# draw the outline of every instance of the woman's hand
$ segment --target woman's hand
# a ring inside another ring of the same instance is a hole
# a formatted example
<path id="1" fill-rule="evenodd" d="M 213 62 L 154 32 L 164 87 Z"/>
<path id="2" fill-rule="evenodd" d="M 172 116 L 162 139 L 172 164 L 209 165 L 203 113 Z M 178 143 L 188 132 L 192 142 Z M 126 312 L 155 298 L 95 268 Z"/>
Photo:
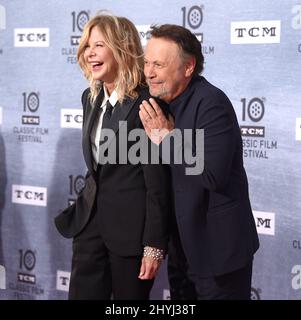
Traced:
<path id="1" fill-rule="evenodd" d="M 161 264 L 162 259 L 159 260 L 149 256 L 145 256 L 142 258 L 140 272 L 138 278 L 142 280 L 148 280 L 152 279 L 156 276 Z"/>

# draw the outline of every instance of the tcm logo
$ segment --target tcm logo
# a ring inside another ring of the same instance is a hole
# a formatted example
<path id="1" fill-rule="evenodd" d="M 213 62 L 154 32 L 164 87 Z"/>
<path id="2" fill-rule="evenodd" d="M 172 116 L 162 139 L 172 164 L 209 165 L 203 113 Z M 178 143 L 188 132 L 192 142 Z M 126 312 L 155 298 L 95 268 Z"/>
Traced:
<path id="1" fill-rule="evenodd" d="M 14 46 L 17 47 L 49 47 L 49 28 L 18 28 L 14 29 Z"/>
<path id="2" fill-rule="evenodd" d="M 296 121 L 296 139 L 297 141 L 301 141 L 301 118 L 297 118 Z M 1 124 L 1 120 L 0 122 Z"/>
<path id="3" fill-rule="evenodd" d="M 292 11 L 292 12 L 294 15 L 293 19 L 292 20 L 291 25 L 293 29 L 297 30 L 301 29 L 301 4 L 293 6 Z"/>
<path id="4" fill-rule="evenodd" d="M 265 112 L 265 108 L 264 101 L 265 103 L 265 98 L 261 98 L 255 97 L 247 101 L 246 97 L 241 99 L 242 105 L 242 121 L 251 121 L 254 123 L 258 122 L 262 120 Z M 252 126 L 247 125 L 243 125 L 241 126 L 240 127 L 242 136 L 257 137 L 265 137 L 265 127 L 252 125 Z"/>
<path id="5" fill-rule="evenodd" d="M 5 6 L 4 8 L 1 4 L 0 7 L 0 31 L 2 28 L 2 30 L 6 29 L 6 13 Z"/>
<path id="6" fill-rule="evenodd" d="M 74 128 L 81 129 L 82 127 L 83 117 L 83 113 L 82 109 L 61 109 L 61 127 L 64 128 Z"/>
<path id="7" fill-rule="evenodd" d="M 275 214 L 270 212 L 254 211 L 253 210 L 253 214 L 255 221 L 257 229 L 258 234 L 275 235 Z"/>
<path id="8" fill-rule="evenodd" d="M 42 187 L 38 187 L 21 185 L 12 185 L 12 202 L 14 203 L 30 205 L 41 206 L 47 206 L 47 188 Z"/>
<path id="9" fill-rule="evenodd" d="M 6 274 L 4 266 L 0 265 L 0 289 L 6 289 Z"/>
<path id="10" fill-rule="evenodd" d="M 23 108 L 24 112 L 34 113 L 38 110 L 40 102 L 39 94 L 38 92 L 34 92 L 26 93 L 28 92 L 24 92 L 22 93 L 23 97 Z M 27 125 L 39 125 L 40 123 L 40 118 L 39 116 L 27 115 L 23 115 L 22 118 L 22 124 Z"/>
<path id="11" fill-rule="evenodd" d="M 265 135 L 265 127 L 259 126 L 256 127 L 252 126 L 240 126 L 241 131 L 241 135 L 243 136 L 256 137 L 264 137 Z"/>
<path id="12" fill-rule="evenodd" d="M 82 33 L 85 25 L 89 20 L 89 12 L 87 11 L 83 11 L 77 12 L 73 11 L 71 14 L 72 18 L 72 32 L 76 32 L 80 34 Z M 75 46 L 79 45 L 79 43 L 81 36 L 79 35 L 72 35 L 70 39 L 71 46 Z"/>
<path id="13" fill-rule="evenodd" d="M 170 300 L 171 299 L 170 296 L 170 290 L 166 289 L 164 289 L 163 292 L 163 300 Z"/>
<path id="14" fill-rule="evenodd" d="M 291 284 L 293 289 L 296 290 L 301 289 L 301 265 L 294 265 L 292 268 L 291 273 L 295 276 L 292 278 L 292 282 Z"/>
<path id="15" fill-rule="evenodd" d="M 19 252 L 19 266 L 21 270 L 26 270 L 26 273 L 22 272 L 17 273 L 17 278 L 18 282 L 20 282 L 30 284 L 35 284 L 36 282 L 36 276 L 27 272 L 31 272 L 34 268 L 36 264 L 36 254 L 34 251 L 30 250 L 26 250 L 20 249 Z"/>
<path id="16" fill-rule="evenodd" d="M 194 5 L 190 7 L 183 7 L 181 8 L 182 12 L 182 26 L 187 29 L 189 25 L 189 27 L 196 37 L 200 43 L 203 43 L 203 33 L 199 31 L 201 30 L 199 28 L 201 27 L 203 20 L 203 12 L 204 6 L 202 5 L 200 6 Z"/>
<path id="17" fill-rule="evenodd" d="M 57 270 L 57 277 L 56 286 L 57 290 L 64 291 L 68 292 L 69 291 L 70 273 L 65 271 Z"/>
<path id="18" fill-rule="evenodd" d="M 2 107 L 0 107 L 0 126 L 2 123 Z"/>
<path id="19" fill-rule="evenodd" d="M 261 44 L 280 43 L 281 21 L 279 20 L 275 20 L 271 21 L 251 21 L 231 22 L 231 44 Z"/>
<path id="20" fill-rule="evenodd" d="M 138 31 L 140 38 L 142 46 L 146 46 L 148 41 L 150 38 L 150 34 L 151 28 L 150 30 L 150 25 L 137 25 L 136 27 Z"/>
<path id="21" fill-rule="evenodd" d="M 18 273 L 17 278 L 19 282 L 21 282 L 31 284 L 35 284 L 36 282 L 36 276 L 34 275 L 22 273 Z"/>

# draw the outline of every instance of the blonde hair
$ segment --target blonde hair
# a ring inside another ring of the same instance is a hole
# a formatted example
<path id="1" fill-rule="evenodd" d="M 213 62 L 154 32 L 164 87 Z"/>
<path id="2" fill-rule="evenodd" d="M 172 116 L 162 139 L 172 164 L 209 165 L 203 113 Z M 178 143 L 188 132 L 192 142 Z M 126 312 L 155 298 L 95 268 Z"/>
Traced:
<path id="1" fill-rule="evenodd" d="M 94 102 L 102 86 L 102 81 L 92 80 L 92 74 L 87 65 L 84 59 L 84 52 L 90 36 L 92 28 L 97 27 L 103 35 L 105 44 L 112 50 L 114 57 L 118 65 L 118 69 L 116 81 L 116 89 L 119 101 L 122 102 L 126 95 L 132 98 L 139 96 L 135 90 L 138 85 L 144 84 L 143 63 L 144 65 L 143 51 L 138 32 L 133 23 L 126 18 L 105 14 L 100 14 L 91 19 L 85 26 L 81 37 L 77 54 L 78 63 L 90 83 L 90 88 L 91 94 L 90 98 L 92 102 Z"/>

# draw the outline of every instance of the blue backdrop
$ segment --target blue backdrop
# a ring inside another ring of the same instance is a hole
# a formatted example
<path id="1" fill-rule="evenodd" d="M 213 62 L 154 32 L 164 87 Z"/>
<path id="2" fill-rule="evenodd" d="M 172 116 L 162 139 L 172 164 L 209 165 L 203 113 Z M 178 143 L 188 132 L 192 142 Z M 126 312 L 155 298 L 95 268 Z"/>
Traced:
<path id="1" fill-rule="evenodd" d="M 204 76 L 227 93 L 234 105 L 241 128 L 244 144 L 244 159 L 249 181 L 252 206 L 262 246 L 255 256 L 252 299 L 301 299 L 301 170 L 301 88 L 300 84 L 301 64 L 301 0 L 245 0 L 159 1 L 152 4 L 146 0 L 121 1 L 47 0 L 0 0 L 0 299 L 66 299 L 69 283 L 71 255 L 71 241 L 61 237 L 54 228 L 53 219 L 61 209 L 74 201 L 83 184 L 83 176 L 86 170 L 81 153 L 81 129 L 82 113 L 80 100 L 82 91 L 88 86 L 76 62 L 77 45 L 84 25 L 91 16 L 101 9 L 106 9 L 118 15 L 123 15 L 135 22 L 145 46 L 150 24 L 172 23 L 183 25 L 195 33 L 202 43 L 206 62 Z M 169 299 L 169 291 L 164 264 L 152 290 L 152 299 Z"/>

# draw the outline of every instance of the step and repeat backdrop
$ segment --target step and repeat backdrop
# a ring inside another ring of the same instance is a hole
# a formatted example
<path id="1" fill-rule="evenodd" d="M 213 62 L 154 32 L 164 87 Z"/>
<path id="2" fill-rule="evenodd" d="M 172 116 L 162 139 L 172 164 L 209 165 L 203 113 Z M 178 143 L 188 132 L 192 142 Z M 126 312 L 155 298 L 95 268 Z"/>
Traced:
<path id="1" fill-rule="evenodd" d="M 134 22 L 140 33 L 142 44 L 146 44 L 150 25 L 168 23 L 179 24 L 194 32 L 202 44 L 206 63 L 204 75 L 208 80 L 225 91 L 233 103 L 240 124 L 244 147 L 244 161 L 249 180 L 252 206 L 261 243 L 261 247 L 255 256 L 254 271 L 252 286 L 252 299 L 301 299 L 301 79 L 301 0 L 231 0 L 171 1 L 119 0 L 112 1 L 98 0 L 47 0 L 0 0 L 0 299 L 67 299 L 71 263 L 71 241 L 61 237 L 55 229 L 53 220 L 60 210 L 66 207 L 74 201 L 84 184 L 85 167 L 81 150 L 81 126 L 82 120 L 81 95 L 87 84 L 77 63 L 76 54 L 79 39 L 86 21 L 100 10 L 108 10 L 117 15 L 125 16 Z M 152 299 L 170 299 L 165 262 L 152 290 Z"/>

